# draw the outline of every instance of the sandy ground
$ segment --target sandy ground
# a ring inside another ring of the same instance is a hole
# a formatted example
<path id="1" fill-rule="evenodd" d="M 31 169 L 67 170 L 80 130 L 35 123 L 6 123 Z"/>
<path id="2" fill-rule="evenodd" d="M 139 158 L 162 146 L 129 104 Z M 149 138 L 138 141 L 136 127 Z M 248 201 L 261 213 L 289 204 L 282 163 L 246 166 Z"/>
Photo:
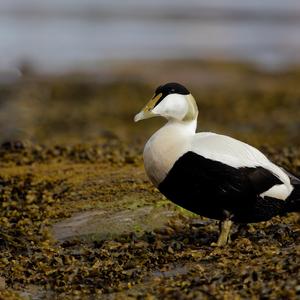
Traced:
<path id="1" fill-rule="evenodd" d="M 155 66 L 151 65 L 146 72 L 134 67 L 124 66 L 109 77 L 115 80 L 103 81 L 105 73 L 91 76 L 79 74 L 50 78 L 29 74 L 21 81 L 3 84 L 0 88 L 2 144 L 0 151 L 1 172 L 0 177 L 0 299 L 263 299 L 296 299 L 300 297 L 300 227 L 299 215 L 295 214 L 242 228 L 235 227 L 231 244 L 223 248 L 210 247 L 219 234 L 216 221 L 199 217 L 170 203 L 154 188 L 145 176 L 141 154 L 144 143 L 155 129 L 164 123 L 160 120 L 150 120 L 142 124 L 133 124 L 132 117 L 153 94 L 153 89 L 166 79 L 189 82 L 200 108 L 199 128 L 225 133 L 251 143 L 263 150 L 277 163 L 300 176 L 300 105 L 299 70 L 291 70 L 279 73 L 263 72 L 242 64 L 209 63 L 185 63 L 184 73 L 176 71 L 184 64 L 177 61 L 177 69 L 173 65 L 161 64 L 157 66 L 160 75 L 153 81 Z"/>

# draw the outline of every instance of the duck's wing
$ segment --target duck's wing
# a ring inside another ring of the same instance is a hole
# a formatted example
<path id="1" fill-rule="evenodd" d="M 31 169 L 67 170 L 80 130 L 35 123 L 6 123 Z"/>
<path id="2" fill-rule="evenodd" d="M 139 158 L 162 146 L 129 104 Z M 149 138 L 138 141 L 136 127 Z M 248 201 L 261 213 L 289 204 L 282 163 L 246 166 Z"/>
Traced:
<path id="1" fill-rule="evenodd" d="M 236 168 L 245 167 L 254 167 L 263 165 L 267 165 L 272 164 L 265 155 L 257 149 L 245 143 L 235 139 L 228 136 L 211 133 L 198 133 L 192 138 L 191 145 L 191 151 L 196 153 L 207 158 L 224 163 Z"/>
<path id="2" fill-rule="evenodd" d="M 227 136 L 210 133 L 198 133 L 191 139 L 191 151 L 209 160 L 216 161 L 234 168 L 245 171 L 249 179 L 257 189 L 257 192 L 263 196 L 275 197 L 279 199 L 286 199 L 293 189 L 289 176 L 279 167 L 274 164 L 262 153 L 257 149 L 245 143 Z"/>

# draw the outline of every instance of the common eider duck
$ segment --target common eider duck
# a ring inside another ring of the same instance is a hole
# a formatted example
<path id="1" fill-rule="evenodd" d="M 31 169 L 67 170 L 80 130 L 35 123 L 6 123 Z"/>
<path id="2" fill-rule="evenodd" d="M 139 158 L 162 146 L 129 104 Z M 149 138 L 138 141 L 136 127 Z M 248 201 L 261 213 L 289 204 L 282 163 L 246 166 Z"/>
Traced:
<path id="1" fill-rule="evenodd" d="M 146 143 L 143 154 L 145 170 L 150 180 L 164 196 L 176 204 L 199 215 L 220 221 L 220 234 L 216 246 L 225 246 L 230 238 L 230 230 L 233 223 L 248 223 L 266 221 L 277 215 L 283 215 L 289 212 L 300 211 L 300 180 L 280 167 L 271 162 L 264 154 L 255 148 L 231 137 L 210 132 L 204 132 L 196 133 L 198 110 L 196 101 L 187 88 L 177 83 L 168 83 L 157 88 L 153 97 L 142 110 L 134 118 L 135 122 L 157 116 L 167 118 L 167 123 L 155 133 Z"/>

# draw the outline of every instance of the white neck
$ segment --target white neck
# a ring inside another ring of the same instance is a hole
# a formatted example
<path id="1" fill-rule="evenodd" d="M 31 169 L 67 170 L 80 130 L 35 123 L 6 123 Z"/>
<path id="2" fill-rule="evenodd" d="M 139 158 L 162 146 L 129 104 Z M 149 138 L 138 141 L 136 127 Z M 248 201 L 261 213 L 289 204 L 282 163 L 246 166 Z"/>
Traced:
<path id="1" fill-rule="evenodd" d="M 169 119 L 167 123 L 159 130 L 156 132 L 158 132 L 161 130 L 167 130 L 165 129 L 175 128 L 180 130 L 183 131 L 182 133 L 190 134 L 194 134 L 196 132 L 197 124 L 197 119 L 195 119 L 191 121 L 181 121 L 174 119 Z"/>
<path id="2" fill-rule="evenodd" d="M 187 121 L 180 121 L 171 119 L 151 137 L 145 146 L 144 153 L 144 163 L 146 172 L 148 176 L 154 184 L 157 187 L 163 180 L 179 157 L 180 157 L 190 149 L 191 145 L 191 139 L 195 133 L 197 125 L 197 120 Z"/>

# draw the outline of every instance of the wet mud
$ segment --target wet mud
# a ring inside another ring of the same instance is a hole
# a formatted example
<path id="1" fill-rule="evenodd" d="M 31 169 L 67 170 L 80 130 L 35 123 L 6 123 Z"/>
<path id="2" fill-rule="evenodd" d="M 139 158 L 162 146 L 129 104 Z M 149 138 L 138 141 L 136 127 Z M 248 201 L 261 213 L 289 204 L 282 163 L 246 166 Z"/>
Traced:
<path id="1" fill-rule="evenodd" d="M 148 124 L 132 124 L 132 117 L 151 96 L 156 84 L 145 76 L 141 82 L 133 75 L 125 82 L 103 82 L 87 76 L 74 76 L 43 78 L 32 75 L 20 82 L 2 85 L 0 89 L 2 111 L 11 112 L 10 118 L 0 119 L 4 124 L 0 152 L 0 299 L 300 299 L 300 219 L 297 213 L 242 227 L 234 226 L 231 244 L 221 248 L 211 247 L 219 235 L 216 221 L 197 216 L 169 202 L 149 182 L 143 170 L 142 151 L 143 145 L 153 131 L 163 124 L 161 120 L 149 120 Z M 197 87 L 195 77 L 190 81 L 200 109 L 199 128 L 225 133 L 251 143 L 260 148 L 275 162 L 300 176 L 300 90 L 299 86 L 300 72 L 292 70 L 281 73 L 264 73 L 248 66 L 239 65 L 202 63 L 189 66 L 192 75 L 200 73 Z M 169 68 L 160 66 L 169 77 Z"/>

